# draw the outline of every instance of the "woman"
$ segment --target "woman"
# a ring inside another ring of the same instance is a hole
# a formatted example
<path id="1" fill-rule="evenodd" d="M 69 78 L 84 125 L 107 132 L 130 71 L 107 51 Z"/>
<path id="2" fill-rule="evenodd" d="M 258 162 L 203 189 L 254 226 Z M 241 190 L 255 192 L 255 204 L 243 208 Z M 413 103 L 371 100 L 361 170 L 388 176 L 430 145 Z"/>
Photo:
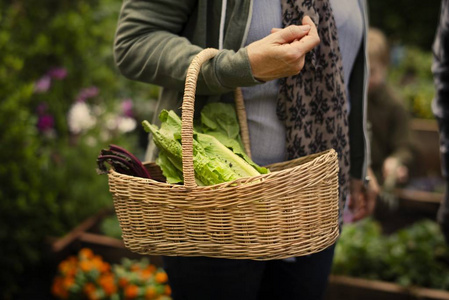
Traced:
<path id="1" fill-rule="evenodd" d="M 187 69 L 194 56 L 206 47 L 220 48 L 220 53 L 202 67 L 198 81 L 196 103 L 200 105 L 209 101 L 228 101 L 233 90 L 242 86 L 247 113 L 253 161 L 263 165 L 317 152 L 333 147 L 338 150 L 340 162 L 340 195 L 342 206 L 350 190 L 354 221 L 362 218 L 372 211 L 372 198 L 363 193 L 363 181 L 366 175 L 367 147 L 364 130 L 365 110 L 366 67 L 364 33 L 366 29 L 365 3 L 361 0 L 339 0 L 334 19 L 331 4 L 336 5 L 337 1 L 285 0 L 280 1 L 266 0 L 215 1 L 199 0 L 167 0 L 163 1 L 125 0 L 119 20 L 115 44 L 116 63 L 123 74 L 132 79 L 163 86 L 155 115 L 163 109 L 179 109 Z M 233 260 L 198 257 L 165 257 L 164 263 L 176 299 L 318 299 L 323 296 L 333 257 L 333 246 L 323 251 L 309 256 L 277 261 L 262 262 L 247 260 Z M 156 149 L 150 144 L 147 159 L 152 161 Z M 344 55 L 346 42 L 349 54 L 341 58 L 339 44 Z"/>

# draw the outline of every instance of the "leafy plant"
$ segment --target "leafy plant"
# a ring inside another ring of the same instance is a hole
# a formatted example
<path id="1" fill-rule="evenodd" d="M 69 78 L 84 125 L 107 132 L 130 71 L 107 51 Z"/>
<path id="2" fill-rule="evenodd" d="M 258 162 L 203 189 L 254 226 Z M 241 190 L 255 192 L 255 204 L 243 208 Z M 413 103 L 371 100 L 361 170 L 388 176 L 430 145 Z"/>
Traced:
<path id="1" fill-rule="evenodd" d="M 345 225 L 338 243 L 337 243 L 333 269 L 333 274 L 339 274 L 394 282 L 406 286 L 412 285 L 440 289 L 449 289 L 449 251 L 437 223 L 427 220 L 418 222 L 389 236 L 382 235 L 379 224 L 371 219 L 355 224 L 349 224 Z"/>
<path id="2" fill-rule="evenodd" d="M 435 91 L 431 69 L 432 59 L 432 53 L 429 51 L 424 51 L 412 46 L 406 47 L 397 47 L 393 53 L 399 53 L 396 58 L 397 62 L 390 69 L 389 79 L 393 87 L 397 90 L 404 100 L 406 105 L 412 116 L 417 118 L 432 119 L 434 118 L 431 108 L 431 102 L 434 96 Z"/>

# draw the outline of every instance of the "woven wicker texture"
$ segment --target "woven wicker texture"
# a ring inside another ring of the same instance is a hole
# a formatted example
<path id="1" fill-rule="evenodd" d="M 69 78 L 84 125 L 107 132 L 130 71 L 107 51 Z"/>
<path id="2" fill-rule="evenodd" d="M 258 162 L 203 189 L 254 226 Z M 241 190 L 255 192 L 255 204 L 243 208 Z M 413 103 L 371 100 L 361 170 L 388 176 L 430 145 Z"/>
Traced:
<path id="1" fill-rule="evenodd" d="M 193 60 L 188 71 L 183 102 L 182 119 L 182 132 L 184 185 L 166 184 L 158 166 L 153 163 L 146 164 L 154 179 L 145 179 L 121 174 L 111 169 L 109 176 L 109 185 L 114 201 L 115 210 L 122 229 L 122 237 L 127 248 L 140 254 L 178 256 L 203 256 L 223 258 L 265 260 L 307 255 L 323 250 L 335 242 L 339 234 L 338 221 L 338 163 L 336 151 L 331 150 L 290 161 L 266 166 L 271 170 L 270 174 L 238 179 L 234 181 L 205 187 L 196 186 L 194 178 L 192 139 L 193 110 L 197 77 L 202 63 L 210 59 L 218 52 L 214 49 L 205 49 Z M 242 97 L 236 96 L 236 105 L 245 146 L 249 148 L 249 142 L 243 103 Z"/>

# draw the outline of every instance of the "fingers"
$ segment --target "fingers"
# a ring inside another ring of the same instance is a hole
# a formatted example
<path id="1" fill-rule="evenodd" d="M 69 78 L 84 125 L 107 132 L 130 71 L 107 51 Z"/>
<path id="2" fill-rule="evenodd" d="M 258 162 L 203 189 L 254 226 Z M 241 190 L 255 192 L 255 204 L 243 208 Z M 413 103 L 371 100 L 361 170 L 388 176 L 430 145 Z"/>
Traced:
<path id="1" fill-rule="evenodd" d="M 310 25 L 304 25 L 300 26 L 296 25 L 291 25 L 287 27 L 282 29 L 274 28 L 272 29 L 272 33 L 271 37 L 275 43 L 282 44 L 290 43 L 294 41 L 302 38 L 307 35 L 311 28 Z"/>
<path id="2" fill-rule="evenodd" d="M 379 186 L 371 168 L 368 168 L 368 175 L 371 179 L 368 186 L 364 188 L 362 180 L 351 179 L 351 184 L 350 188 L 351 196 L 351 200 L 349 204 L 349 207 L 353 214 L 353 221 L 355 222 L 360 220 L 371 215 L 374 211 L 377 197 L 379 193 Z"/>
<path id="3" fill-rule="evenodd" d="M 353 217 L 352 221 L 355 222 L 356 222 L 366 217 L 370 214 L 365 200 L 363 198 L 365 197 L 360 197 L 358 198 L 362 198 L 358 203 L 353 209 Z"/>
<path id="4" fill-rule="evenodd" d="M 303 17 L 302 24 L 305 25 L 309 25 L 314 28 L 315 28 L 316 31 L 315 23 L 314 25 L 314 23 L 310 17 L 306 15 L 306 16 Z"/>
<path id="5" fill-rule="evenodd" d="M 355 222 L 363 219 L 373 214 L 375 206 L 375 200 L 377 196 L 370 192 L 367 193 L 369 194 L 366 194 L 361 197 L 362 199 L 357 209 L 354 213 L 353 217 L 353 221 Z"/>
<path id="6" fill-rule="evenodd" d="M 355 222 L 360 220 L 367 216 L 367 208 L 366 204 L 367 204 L 365 195 L 363 189 L 363 181 L 356 179 L 351 179 L 350 184 L 350 200 L 348 206 L 352 214 L 352 221 Z"/>
<path id="7" fill-rule="evenodd" d="M 351 196 L 350 206 L 349 207 L 352 212 L 353 216 L 352 221 L 354 221 L 355 222 L 364 218 L 366 214 L 366 203 L 363 194 L 360 192 L 356 192 L 358 193 L 353 193 Z"/>
<path id="8" fill-rule="evenodd" d="M 303 68 L 305 60 L 305 54 L 319 43 L 319 39 L 316 28 L 309 17 L 303 19 L 304 25 L 293 25 L 283 29 L 273 28 L 271 34 L 264 38 L 256 41 L 247 46 L 247 52 L 254 78 L 263 81 L 269 81 L 275 79 L 286 77 L 298 74 Z"/>
<path id="9" fill-rule="evenodd" d="M 292 43 L 292 46 L 296 47 L 297 49 L 303 53 L 307 53 L 308 52 L 317 46 L 320 42 L 320 40 L 317 29 L 310 17 L 306 16 L 303 19 L 303 26 L 310 26 L 310 30 L 308 32 L 306 36 L 305 36 L 301 39 Z"/>

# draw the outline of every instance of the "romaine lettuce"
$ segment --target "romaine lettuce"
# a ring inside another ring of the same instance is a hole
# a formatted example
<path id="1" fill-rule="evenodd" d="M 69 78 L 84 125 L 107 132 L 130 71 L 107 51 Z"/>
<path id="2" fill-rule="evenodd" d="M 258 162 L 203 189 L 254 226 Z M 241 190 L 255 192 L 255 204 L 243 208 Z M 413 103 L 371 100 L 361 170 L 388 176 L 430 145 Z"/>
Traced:
<path id="1" fill-rule="evenodd" d="M 212 103 L 205 106 L 202 112 L 202 132 L 194 131 L 193 142 L 193 162 L 196 182 L 200 185 L 211 185 L 234 180 L 243 177 L 255 176 L 268 173 L 268 170 L 257 165 L 246 155 L 240 142 L 239 127 L 232 104 Z M 152 134 L 153 139 L 160 152 L 156 162 L 161 168 L 164 175 L 169 183 L 182 183 L 182 170 L 181 120 L 175 112 L 164 110 L 158 115 L 161 122 L 160 128 L 146 121 L 142 122 L 144 129 Z M 221 112 L 218 117 L 215 112 Z"/>

